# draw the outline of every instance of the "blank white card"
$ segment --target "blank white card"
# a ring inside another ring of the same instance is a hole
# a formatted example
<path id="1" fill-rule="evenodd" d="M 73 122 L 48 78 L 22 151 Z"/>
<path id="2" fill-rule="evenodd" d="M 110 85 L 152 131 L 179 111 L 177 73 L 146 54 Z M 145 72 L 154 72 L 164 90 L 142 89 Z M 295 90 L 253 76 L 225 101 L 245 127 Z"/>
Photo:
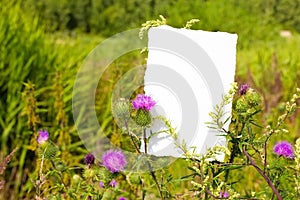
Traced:
<path id="1" fill-rule="evenodd" d="M 234 80 L 236 61 L 236 51 L 237 35 L 224 32 L 211 32 L 199 30 L 195 30 L 179 29 L 164 25 L 150 29 L 148 33 L 148 55 L 147 66 L 144 79 L 145 85 L 144 89 L 146 94 L 151 96 L 157 103 L 155 107 L 151 111 L 154 116 L 161 115 L 169 119 L 173 127 L 175 127 L 179 136 L 178 142 L 184 141 L 190 150 L 202 155 L 207 149 L 216 145 L 226 145 L 225 138 L 207 127 L 206 122 L 210 122 L 209 112 L 213 111 L 213 107 L 221 102 L 222 98 L 229 90 Z M 158 133 L 151 136 L 147 149 L 149 154 L 159 156 L 172 156 L 179 157 L 183 156 L 183 152 L 174 145 L 174 141 L 172 137 L 162 131 L 166 129 L 162 122 L 155 120 L 151 128 L 152 132 Z M 225 109 L 226 114 L 225 118 L 231 116 L 231 105 L 227 105 Z M 144 151 L 144 145 L 142 145 L 140 150 Z M 228 128 L 228 124 L 223 128 Z"/>

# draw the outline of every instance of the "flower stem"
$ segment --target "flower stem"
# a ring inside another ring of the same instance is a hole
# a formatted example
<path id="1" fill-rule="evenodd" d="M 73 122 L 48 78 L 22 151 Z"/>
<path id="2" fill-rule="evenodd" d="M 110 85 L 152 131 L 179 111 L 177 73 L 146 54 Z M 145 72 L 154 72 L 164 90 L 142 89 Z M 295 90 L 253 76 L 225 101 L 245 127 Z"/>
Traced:
<path id="1" fill-rule="evenodd" d="M 157 178 L 154 172 L 155 171 L 152 171 L 150 172 L 153 179 L 154 180 L 157 187 L 159 191 L 161 199 L 164 200 L 165 198 L 164 199 L 163 194 L 160 187 L 159 182 L 158 184 Z"/>
<path id="2" fill-rule="evenodd" d="M 53 160 L 50 160 L 50 162 L 52 166 L 58 175 L 59 178 L 61 182 L 64 187 L 65 191 L 66 190 L 68 189 L 65 183 L 64 182 L 62 174 L 56 167 L 55 162 L 54 164 Z"/>
<path id="3" fill-rule="evenodd" d="M 124 119 L 125 127 L 129 135 L 134 146 L 138 153 L 140 153 L 140 151 L 136 143 L 135 143 L 133 135 L 131 134 L 130 133 L 127 121 L 124 116 Z"/>
<path id="4" fill-rule="evenodd" d="M 144 145 L 145 154 L 147 155 L 147 139 L 146 134 L 146 130 L 144 127 L 143 131 L 143 135 Z"/>
<path id="5" fill-rule="evenodd" d="M 147 164 L 151 175 L 155 183 L 160 194 L 161 199 L 163 200 L 165 199 L 162 192 L 161 188 L 159 184 L 156 176 L 154 171 L 153 170 L 150 162 L 148 161 L 147 160 Z M 146 130 L 144 127 L 143 132 L 144 148 L 144 149 L 146 156 L 148 155 L 147 148 L 147 141 L 148 143 L 147 139 L 148 141 L 146 134 Z"/>
<path id="6" fill-rule="evenodd" d="M 263 170 L 259 168 L 253 159 L 248 153 L 245 148 L 243 148 L 243 152 L 245 156 L 249 159 L 250 163 L 250 166 L 251 164 L 266 181 L 272 190 L 273 192 L 276 196 L 278 200 L 282 200 L 282 198 L 280 194 L 270 179 L 264 172 Z"/>

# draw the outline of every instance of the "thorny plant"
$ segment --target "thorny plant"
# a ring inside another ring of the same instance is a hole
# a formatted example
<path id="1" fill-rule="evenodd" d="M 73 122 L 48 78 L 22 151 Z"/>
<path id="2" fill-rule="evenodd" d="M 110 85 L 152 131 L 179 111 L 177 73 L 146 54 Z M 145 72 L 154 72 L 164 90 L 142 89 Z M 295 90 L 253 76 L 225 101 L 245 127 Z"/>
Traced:
<path id="1" fill-rule="evenodd" d="M 189 194 L 189 198 L 210 199 L 298 199 L 299 195 L 300 143 L 298 138 L 294 151 L 292 144 L 286 141 L 281 141 L 274 144 L 272 137 L 288 133 L 285 127 L 285 121 L 297 108 L 296 102 L 300 97 L 300 88 L 286 104 L 285 112 L 280 116 L 276 122 L 271 123 L 265 127 L 258 125 L 257 116 L 262 108 L 260 95 L 247 85 L 241 85 L 238 91 L 237 83 L 233 85 L 228 94 L 224 96 L 223 100 L 210 115 L 212 119 L 208 126 L 217 130 L 227 141 L 227 146 L 215 146 L 207 151 L 205 155 L 197 155 L 190 149 L 184 141 L 180 141 L 176 129 L 172 127 L 171 122 L 162 116 L 153 117 L 149 111 L 155 106 L 155 101 L 149 96 L 140 94 L 133 100 L 122 99 L 114 104 L 113 108 L 122 119 L 124 127 L 137 154 L 148 154 L 147 146 L 152 134 L 159 134 L 150 131 L 150 135 L 146 135 L 146 130 L 150 129 L 154 120 L 161 120 L 165 125 L 166 129 L 160 132 L 169 133 L 174 139 L 175 146 L 181 149 L 186 160 L 190 165 L 191 173 L 179 181 L 190 181 L 192 188 L 188 188 L 193 192 Z M 39 137 L 35 139 L 39 144 L 41 159 L 39 177 L 34 184 L 36 188 L 36 199 L 43 199 L 43 194 L 47 180 L 51 177 L 56 177 L 56 183 L 46 190 L 55 194 L 56 198 L 66 196 L 70 199 L 78 198 L 89 199 L 99 199 L 114 198 L 125 199 L 133 196 L 119 186 L 125 181 L 131 186 L 135 185 L 135 198 L 145 199 L 148 191 L 147 187 L 152 187 L 146 179 L 147 173 L 128 173 L 122 172 L 127 163 L 126 156 L 120 151 L 111 150 L 103 154 L 102 161 L 96 161 L 93 154 L 88 154 L 85 158 L 85 164 L 83 175 L 74 174 L 74 168 L 60 165 L 58 149 L 54 143 L 50 141 L 48 131 L 39 130 Z M 270 189 L 263 189 L 260 193 L 239 191 L 235 185 L 240 181 L 234 174 L 250 167 L 253 168 Z M 160 172 L 158 177 L 156 172 L 151 170 L 152 166 L 151 160 L 145 160 L 149 169 L 148 173 L 156 186 L 161 199 L 177 198 L 179 194 L 173 195 L 165 186 L 173 179 L 166 173 Z M 285 191 L 286 187 L 280 183 L 286 179 L 292 180 L 296 191 Z M 224 119 L 224 107 L 232 102 L 232 114 L 231 118 Z M 72 182 L 65 182 L 64 173 L 73 173 Z M 51 170 L 46 173 L 42 170 L 45 162 L 49 162 Z M 138 126 L 132 130 L 128 120 L 133 120 Z M 225 124 L 231 122 L 228 130 L 224 129 Z M 270 154 L 270 146 L 273 146 L 273 153 Z M 139 148 L 144 142 L 144 149 Z M 219 159 L 222 154 L 224 159 Z"/>
<path id="2" fill-rule="evenodd" d="M 234 83 L 228 94 L 224 96 L 220 105 L 216 105 L 214 112 L 209 113 L 212 119 L 208 126 L 218 131 L 220 135 L 226 137 L 227 143 L 227 147 L 223 146 L 216 146 L 208 150 L 206 154 L 201 156 L 191 152 L 184 141 L 179 141 L 177 132 L 172 126 L 170 121 L 161 116 L 156 117 L 153 119 L 163 121 L 167 129 L 161 132 L 168 133 L 174 138 L 174 142 L 176 147 L 182 150 L 188 162 L 192 165 L 191 168 L 193 172 L 190 176 L 194 177 L 192 183 L 196 192 L 192 196 L 204 199 L 272 199 L 276 197 L 277 199 L 290 198 L 298 198 L 299 192 L 295 193 L 284 191 L 284 186 L 279 183 L 284 177 L 288 178 L 294 177 L 297 190 L 299 190 L 299 182 L 298 178 L 299 168 L 299 147 L 296 146 L 295 154 L 292 146 L 289 142 L 283 141 L 272 145 L 270 138 L 274 135 L 285 134 L 289 132 L 285 129 L 285 121 L 297 108 L 296 101 L 300 96 L 300 89 L 297 89 L 297 93 L 286 104 L 285 112 L 279 117 L 277 122 L 271 123 L 265 127 L 258 125 L 258 120 L 257 115 L 261 112 L 262 106 L 261 104 L 262 100 L 260 95 L 246 84 L 241 85 L 239 89 L 236 83 Z M 241 194 L 235 190 L 235 185 L 237 181 L 232 174 L 234 170 L 244 170 L 252 166 L 269 187 L 271 191 L 266 189 L 258 193 L 253 192 L 245 194 Z M 147 111 L 135 113 L 135 121 L 147 129 L 153 120 Z M 232 102 L 232 116 L 225 119 L 224 107 Z M 147 154 L 147 144 L 151 136 L 139 138 L 135 135 L 133 136 L 144 142 L 145 152 Z M 289 168 L 289 173 L 284 173 L 286 163 L 294 166 Z M 132 137 L 132 141 L 138 153 L 142 153 Z M 269 155 L 268 150 L 270 145 L 274 146 L 273 149 L 273 154 Z M 229 123 L 231 120 L 231 124 L 228 130 L 224 129 L 225 124 Z M 224 159 L 219 159 L 220 155 L 223 155 Z M 132 131 L 128 130 L 128 134 L 132 134 Z M 154 181 L 157 181 L 155 176 L 153 176 Z M 164 197 L 160 191 L 162 200 Z M 276 166 L 277 163 L 282 165 Z M 295 165 L 292 160 L 295 160 Z"/>
<path id="3" fill-rule="evenodd" d="M 113 104 L 113 108 L 121 119 L 126 133 L 129 137 L 136 154 L 148 154 L 147 149 L 149 141 L 153 135 L 160 134 L 151 132 L 151 125 L 154 120 L 161 120 L 165 125 L 166 129 L 161 132 L 170 134 L 174 139 L 175 146 L 182 150 L 186 161 L 190 166 L 191 173 L 177 181 L 190 181 L 192 187 L 188 189 L 193 192 L 185 198 L 212 199 L 299 199 L 300 195 L 299 175 L 300 171 L 300 139 L 296 140 L 295 152 L 292 143 L 285 141 L 280 141 L 274 144 L 273 137 L 290 133 L 286 128 L 286 120 L 297 108 L 296 100 L 300 98 L 300 88 L 285 105 L 285 111 L 276 121 L 268 120 L 271 122 L 266 127 L 259 125 L 260 112 L 263 108 L 261 96 L 246 84 L 239 87 L 234 83 L 228 94 L 223 97 L 223 101 L 215 107 L 214 112 L 209 113 L 212 121 L 207 125 L 219 132 L 220 136 L 226 137 L 227 146 L 215 146 L 207 151 L 205 155 L 196 155 L 187 145 L 184 140 L 180 141 L 176 130 L 168 119 L 162 116 L 153 117 L 149 111 L 156 104 L 151 97 L 141 94 L 137 96 L 135 100 L 121 99 Z M 39 175 L 34 184 L 36 191 L 36 199 L 44 199 L 45 194 L 52 194 L 51 198 L 79 199 L 116 199 L 123 200 L 127 198 L 135 198 L 145 199 L 149 192 L 148 187 L 155 185 L 161 199 L 180 198 L 178 194 L 171 194 L 166 185 L 171 182 L 172 177 L 162 171 L 159 173 L 152 170 L 152 164 L 150 160 L 145 160 L 150 173 L 128 173 L 122 172 L 128 162 L 121 151 L 110 150 L 104 153 L 101 161 L 95 160 L 94 154 L 87 154 L 85 158 L 85 166 L 73 167 L 64 166 L 59 149 L 41 130 L 37 139 L 41 159 Z M 243 192 L 236 186 L 241 180 L 235 174 L 245 172 L 249 168 L 253 168 L 270 189 L 264 188 L 259 192 Z M 166 24 L 166 19 L 160 15 L 161 20 L 149 21 L 143 24 L 140 34 L 141 38 L 149 28 Z M 224 107 L 232 103 L 232 116 L 225 119 Z M 128 121 L 129 117 L 138 125 L 133 131 Z M 186 24 L 187 29 L 199 20 L 193 19 Z M 285 187 L 286 180 L 294 180 L 289 182 L 295 187 Z M 121 187 L 122 182 L 126 182 L 130 187 Z M 31 112 L 27 111 L 27 116 L 32 119 Z M 77 174 L 78 169 L 83 171 L 82 175 Z M 295 188 L 295 191 L 288 191 L 287 188 Z M 148 182 L 149 174 L 153 182 Z M 229 129 L 224 127 L 230 122 Z M 149 128 L 150 135 L 145 134 Z M 66 174 L 72 178 L 66 179 Z M 270 147 L 274 149 L 270 154 Z M 44 169 L 47 164 L 47 173 Z M 144 150 L 140 148 L 143 143 Z M 220 155 L 225 159 L 219 159 Z M 49 184 L 50 180 L 55 183 Z"/>
<path id="4" fill-rule="evenodd" d="M 212 121 L 209 126 L 215 129 L 227 139 L 227 147 L 214 147 L 205 155 L 199 158 L 200 161 L 193 162 L 193 169 L 195 173 L 199 178 L 198 181 L 193 181 L 193 184 L 199 193 L 199 197 L 217 199 L 279 199 L 299 199 L 299 138 L 296 144 L 296 149 L 295 153 L 292 146 L 289 142 L 285 141 L 272 144 L 271 137 L 282 134 L 287 134 L 285 121 L 297 109 L 296 100 L 300 98 L 300 88 L 285 105 L 285 112 L 278 118 L 277 122 L 271 123 L 265 127 L 258 125 L 256 115 L 259 114 L 262 108 L 260 95 L 246 84 L 240 86 L 238 92 L 233 100 L 231 123 L 229 130 L 224 129 L 224 125 L 229 119 L 223 119 L 223 107 L 231 102 L 233 95 L 237 90 L 237 86 L 233 84 L 233 87 L 220 104 L 215 107 L 215 111 L 210 114 Z M 233 175 L 236 170 L 244 170 L 249 167 L 253 167 L 267 184 L 271 190 L 265 189 L 258 193 L 253 192 L 243 195 L 236 191 L 234 185 L 241 180 L 237 177 Z M 296 192 L 291 191 L 287 191 L 285 186 L 280 183 L 294 177 Z M 223 161 L 219 161 L 211 155 L 222 152 L 226 155 Z M 274 144 L 273 154 L 269 155 L 269 146 Z"/>

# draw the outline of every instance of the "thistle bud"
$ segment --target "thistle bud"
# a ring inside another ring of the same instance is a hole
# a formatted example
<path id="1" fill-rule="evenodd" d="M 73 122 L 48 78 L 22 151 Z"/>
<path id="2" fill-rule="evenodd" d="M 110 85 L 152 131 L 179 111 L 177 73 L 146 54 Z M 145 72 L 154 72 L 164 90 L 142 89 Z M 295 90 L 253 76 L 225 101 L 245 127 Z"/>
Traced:
<path id="1" fill-rule="evenodd" d="M 122 98 L 121 99 L 113 104 L 113 110 L 116 115 L 120 117 L 129 117 L 130 113 L 130 105 L 129 101 L 125 100 L 127 99 Z"/>
<path id="2" fill-rule="evenodd" d="M 248 110 L 249 106 L 248 108 L 248 103 L 246 102 L 244 98 L 241 98 L 237 100 L 235 106 L 235 110 L 239 113 L 244 113 Z"/>
<path id="3" fill-rule="evenodd" d="M 138 110 L 137 111 L 136 116 L 134 118 L 135 122 L 140 126 L 145 127 L 149 126 L 152 122 L 152 117 L 149 111 L 144 110 L 140 109 Z"/>
<path id="4" fill-rule="evenodd" d="M 249 105 L 249 106 L 254 107 L 258 106 L 261 102 L 261 98 L 259 94 L 256 92 L 252 90 L 250 90 L 250 91 L 246 93 L 245 97 Z"/>
<path id="5" fill-rule="evenodd" d="M 43 146 L 42 151 L 42 155 L 43 155 L 45 159 L 50 160 L 54 158 L 55 158 L 56 154 L 58 150 L 58 149 L 55 145 L 51 143 L 47 143 L 47 144 Z"/>
<path id="6" fill-rule="evenodd" d="M 96 175 L 95 170 L 94 172 L 93 168 L 89 168 L 85 170 L 83 176 L 88 179 L 91 179 L 95 177 Z"/>

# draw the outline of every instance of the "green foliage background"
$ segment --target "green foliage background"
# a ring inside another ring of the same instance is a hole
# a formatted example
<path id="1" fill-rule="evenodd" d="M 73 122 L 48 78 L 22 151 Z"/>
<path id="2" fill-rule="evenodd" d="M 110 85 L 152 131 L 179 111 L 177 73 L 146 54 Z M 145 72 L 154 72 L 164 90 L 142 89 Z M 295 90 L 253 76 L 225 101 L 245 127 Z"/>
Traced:
<path id="1" fill-rule="evenodd" d="M 102 0 L 71 1 L 65 0 L 34 0 L 18 1 L 0 0 L 0 129 L 0 147 L 2 155 L 8 155 L 15 147 L 19 147 L 15 158 L 9 165 L 4 177 L 7 181 L 4 190 L 0 191 L 3 198 L 17 199 L 22 198 L 30 199 L 34 193 L 34 189 L 31 179 L 35 179 L 38 168 L 34 160 L 37 156 L 34 151 L 36 147 L 35 138 L 38 130 L 42 128 L 48 129 L 52 138 L 59 145 L 60 153 L 67 164 L 77 165 L 81 163 L 86 151 L 79 138 L 74 127 L 71 109 L 73 84 L 77 71 L 86 55 L 100 42 L 105 38 L 122 31 L 138 27 L 145 21 L 158 18 L 159 13 L 165 16 L 168 24 L 177 27 L 183 27 L 188 19 L 197 18 L 201 21 L 192 28 L 213 31 L 225 31 L 239 34 L 238 44 L 236 80 L 241 83 L 247 82 L 264 96 L 265 107 L 261 122 L 266 125 L 265 116 L 276 115 L 282 109 L 278 102 L 289 98 L 295 87 L 300 85 L 300 51 L 300 20 L 299 16 L 300 8 L 300 0 L 251 0 L 247 1 L 233 0 L 198 0 L 194 1 L 178 0 L 160 1 L 156 0 L 132 1 Z M 105 85 L 98 89 L 98 96 L 96 108 L 99 115 L 99 120 L 106 120 L 104 129 L 114 142 L 121 142 L 109 110 L 110 106 L 109 95 L 113 88 L 114 83 L 128 70 L 135 65 L 144 62 L 131 55 L 113 64 L 111 68 L 107 71 L 103 81 Z M 284 138 L 276 138 L 292 141 L 300 135 L 300 119 L 292 116 L 288 121 L 292 133 Z M 252 179 L 246 177 L 242 182 L 245 186 L 245 190 L 260 191 L 261 185 L 254 184 Z M 279 33 L 283 28 L 291 31 L 293 37 L 287 38 L 280 37 Z M 177 171 L 181 164 L 175 163 L 173 168 L 167 169 L 172 172 Z M 178 191 L 184 191 L 179 184 Z M 71 177 L 65 177 L 68 181 Z"/>

